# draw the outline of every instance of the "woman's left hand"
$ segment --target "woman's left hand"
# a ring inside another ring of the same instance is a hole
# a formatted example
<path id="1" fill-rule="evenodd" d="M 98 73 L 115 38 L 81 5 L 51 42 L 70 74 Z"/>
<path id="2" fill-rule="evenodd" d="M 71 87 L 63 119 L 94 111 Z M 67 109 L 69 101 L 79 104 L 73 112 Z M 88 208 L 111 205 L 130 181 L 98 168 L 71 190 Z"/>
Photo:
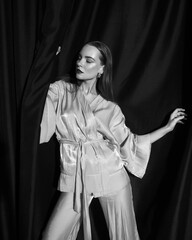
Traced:
<path id="1" fill-rule="evenodd" d="M 168 127 L 169 131 L 172 131 L 175 127 L 177 123 L 179 123 L 184 124 L 183 120 L 187 120 L 186 119 L 187 114 L 185 113 L 185 109 L 181 108 L 176 108 L 171 114 L 169 120 L 167 124 L 167 129 Z"/>

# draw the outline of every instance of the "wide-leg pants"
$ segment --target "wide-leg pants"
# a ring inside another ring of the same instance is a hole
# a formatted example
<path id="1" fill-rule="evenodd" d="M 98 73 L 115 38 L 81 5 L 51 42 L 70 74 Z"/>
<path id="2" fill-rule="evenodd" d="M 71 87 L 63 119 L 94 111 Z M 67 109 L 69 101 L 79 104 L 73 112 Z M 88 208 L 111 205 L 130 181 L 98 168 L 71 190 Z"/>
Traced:
<path id="1" fill-rule="evenodd" d="M 99 198 L 100 203 L 105 217 L 109 232 L 110 240 L 139 240 L 139 237 L 136 224 L 134 209 L 133 210 L 132 192 L 130 184 L 125 187 L 117 192 L 106 195 Z M 76 240 L 77 236 L 80 226 L 82 218 L 80 213 L 76 213 L 73 209 L 73 193 L 62 193 L 56 205 L 52 215 L 46 228 L 43 235 L 43 240 Z M 89 205 L 91 202 L 92 198 L 90 198 Z"/>

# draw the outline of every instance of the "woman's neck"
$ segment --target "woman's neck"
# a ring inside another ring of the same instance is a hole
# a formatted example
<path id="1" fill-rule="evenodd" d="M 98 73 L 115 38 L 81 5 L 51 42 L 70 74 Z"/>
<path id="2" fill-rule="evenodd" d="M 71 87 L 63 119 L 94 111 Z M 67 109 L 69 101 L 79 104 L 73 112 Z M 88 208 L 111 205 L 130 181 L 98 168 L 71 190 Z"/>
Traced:
<path id="1" fill-rule="evenodd" d="M 87 94 L 92 93 L 96 95 L 97 93 L 96 89 L 96 85 L 97 79 L 93 80 L 87 80 L 86 82 L 86 80 L 82 82 L 81 86 L 84 93 Z"/>

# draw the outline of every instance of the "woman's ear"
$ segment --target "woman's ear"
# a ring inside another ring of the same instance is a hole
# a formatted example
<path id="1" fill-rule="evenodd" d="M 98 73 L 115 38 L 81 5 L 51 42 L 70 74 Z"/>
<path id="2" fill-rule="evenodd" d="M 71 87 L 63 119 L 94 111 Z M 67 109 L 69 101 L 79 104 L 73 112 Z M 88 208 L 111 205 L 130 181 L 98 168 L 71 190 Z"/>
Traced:
<path id="1" fill-rule="evenodd" d="M 102 65 L 100 68 L 98 73 L 103 74 L 105 65 Z"/>

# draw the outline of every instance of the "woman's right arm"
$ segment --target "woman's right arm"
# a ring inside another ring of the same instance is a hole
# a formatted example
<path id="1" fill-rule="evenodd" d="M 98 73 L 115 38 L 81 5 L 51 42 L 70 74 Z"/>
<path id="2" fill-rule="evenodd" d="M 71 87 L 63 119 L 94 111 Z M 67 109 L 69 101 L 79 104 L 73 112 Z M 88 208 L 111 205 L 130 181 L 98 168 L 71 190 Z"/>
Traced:
<path id="1" fill-rule="evenodd" d="M 57 83 L 58 82 L 54 82 L 56 83 L 50 84 L 46 99 L 44 109 L 40 126 L 40 143 L 48 142 L 54 133 L 55 132 L 56 122 L 56 111 L 59 99 L 59 87 Z"/>

